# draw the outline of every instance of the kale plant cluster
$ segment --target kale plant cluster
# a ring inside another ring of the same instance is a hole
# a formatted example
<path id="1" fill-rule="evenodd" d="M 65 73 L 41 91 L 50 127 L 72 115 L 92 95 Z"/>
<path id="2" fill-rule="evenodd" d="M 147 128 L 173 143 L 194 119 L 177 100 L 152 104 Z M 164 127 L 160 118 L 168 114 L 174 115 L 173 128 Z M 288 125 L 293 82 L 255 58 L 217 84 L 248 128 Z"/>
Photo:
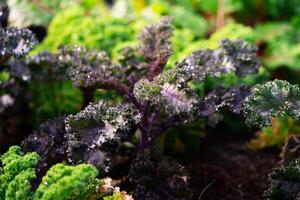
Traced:
<path id="1" fill-rule="evenodd" d="M 113 91 L 119 96 L 115 100 L 91 102 L 76 114 L 61 116 L 47 121 L 21 142 L 23 151 L 32 153 L 24 154 L 20 147 L 13 146 L 1 157 L 2 165 L 0 176 L 0 199 L 128 199 L 132 197 L 107 183 L 109 179 L 105 179 L 119 162 L 118 156 L 128 157 L 131 162 L 127 180 L 131 185 L 133 198 L 152 200 L 167 199 L 196 199 L 193 191 L 189 184 L 189 176 L 183 166 L 172 159 L 164 156 L 155 150 L 155 140 L 170 128 L 204 119 L 210 125 L 215 125 L 223 119 L 223 112 L 243 113 L 247 124 L 259 126 L 269 125 L 272 118 L 288 115 L 298 120 L 300 113 L 300 90 L 298 86 L 292 85 L 285 81 L 275 80 L 252 88 L 247 85 L 235 85 L 230 88 L 216 88 L 200 94 L 193 86 L 201 84 L 209 77 L 221 78 L 223 74 L 232 74 L 241 79 L 249 75 L 257 73 L 260 65 L 257 55 L 257 47 L 244 41 L 224 39 L 220 40 L 218 48 L 199 50 L 194 52 L 168 69 L 165 68 L 172 53 L 171 38 L 173 34 L 170 17 L 164 17 L 158 23 L 150 25 L 142 29 L 138 38 L 140 43 L 135 47 L 125 47 L 117 61 L 112 61 L 107 52 L 76 46 L 61 46 L 56 53 L 42 52 L 34 56 L 26 56 L 37 41 L 29 30 L 9 27 L 0 29 L 0 72 L 8 76 L 1 81 L 0 113 L 10 112 L 26 89 L 23 83 L 39 80 L 71 80 L 74 87 L 78 88 L 83 92 L 88 91 L 92 93 L 99 89 Z M 290 191 L 289 186 L 299 192 L 299 184 L 289 183 L 299 179 L 299 163 L 297 159 L 288 163 L 286 168 L 276 170 L 270 177 L 276 182 L 271 184 L 271 198 L 278 189 L 286 200 L 299 195 Z"/>
<path id="2" fill-rule="evenodd" d="M 130 173 L 130 180 L 137 188 L 134 193 L 136 197 L 148 199 L 161 199 L 160 195 L 169 198 L 180 191 L 188 191 L 188 176 L 175 161 L 144 152 L 149 155 L 149 160 L 145 160 L 140 154 L 153 146 L 156 139 L 170 127 L 195 121 L 201 118 L 206 118 L 210 124 L 215 124 L 222 119 L 222 110 L 227 109 L 240 114 L 243 99 L 249 92 L 249 88 L 241 84 L 230 89 L 221 88 L 208 92 L 205 96 L 201 96 L 188 84 L 192 83 L 199 84 L 208 76 L 220 77 L 224 73 L 232 72 L 241 77 L 256 72 L 259 66 L 259 62 L 256 56 L 256 47 L 239 40 L 221 40 L 219 50 L 203 50 L 195 52 L 177 64 L 172 69 L 164 70 L 169 57 L 172 53 L 171 38 L 173 34 L 170 18 L 166 17 L 159 22 L 142 29 L 139 38 L 140 44 L 136 47 L 124 48 L 118 61 L 114 63 L 105 52 L 88 49 L 77 46 L 62 46 L 57 53 L 42 52 L 38 55 L 22 58 L 31 49 L 35 42 L 34 36 L 27 30 L 20 30 L 13 28 L 2 29 L 2 37 L 5 41 L 1 47 L 1 68 L 9 72 L 9 79 L 2 83 L 3 97 L 9 97 L 13 103 L 15 97 L 7 87 L 7 82 L 17 86 L 21 81 L 50 79 L 61 80 L 71 80 L 74 87 L 93 91 L 97 89 L 114 90 L 121 98 L 118 103 L 102 101 L 91 103 L 78 113 L 50 120 L 41 125 L 39 129 L 27 137 L 22 143 L 24 150 L 37 152 L 41 155 L 40 163 L 35 162 L 40 177 L 53 165 L 60 162 L 66 162 L 74 165 L 84 163 L 92 164 L 102 173 L 109 173 L 115 163 L 114 156 L 123 152 L 125 143 L 130 143 L 135 147 L 133 151 L 126 153 L 133 157 L 139 150 L 139 155 L 132 163 L 132 169 Z M 167 184 L 162 193 L 155 188 L 152 192 L 147 183 L 160 178 L 160 175 L 142 178 L 143 174 L 138 174 L 146 166 L 150 171 L 156 169 L 155 162 L 163 162 L 166 167 L 162 167 L 162 187 Z M 2 101 L 2 107 L 3 113 L 10 105 L 7 101 Z M 187 198 L 192 198 L 192 193 L 188 192 Z M 153 166 L 145 163 L 153 162 Z M 173 168 L 168 167 L 172 163 Z"/>

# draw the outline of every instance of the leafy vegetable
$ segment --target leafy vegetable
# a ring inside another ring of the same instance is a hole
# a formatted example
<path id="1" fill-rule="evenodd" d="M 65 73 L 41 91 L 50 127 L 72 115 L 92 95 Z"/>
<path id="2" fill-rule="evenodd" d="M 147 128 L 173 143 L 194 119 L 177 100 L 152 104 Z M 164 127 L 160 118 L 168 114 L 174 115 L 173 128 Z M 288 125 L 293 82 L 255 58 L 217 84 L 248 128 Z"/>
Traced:
<path id="1" fill-rule="evenodd" d="M 24 155 L 20 147 L 16 146 L 12 146 L 6 153 L 1 156 L 1 160 L 3 167 L 1 168 L 0 181 L 0 198 L 4 200 L 5 199 L 9 200 L 18 199 L 28 199 L 32 194 L 31 190 L 30 181 L 36 178 L 35 169 L 37 165 L 40 158 L 37 153 L 28 153 Z"/>

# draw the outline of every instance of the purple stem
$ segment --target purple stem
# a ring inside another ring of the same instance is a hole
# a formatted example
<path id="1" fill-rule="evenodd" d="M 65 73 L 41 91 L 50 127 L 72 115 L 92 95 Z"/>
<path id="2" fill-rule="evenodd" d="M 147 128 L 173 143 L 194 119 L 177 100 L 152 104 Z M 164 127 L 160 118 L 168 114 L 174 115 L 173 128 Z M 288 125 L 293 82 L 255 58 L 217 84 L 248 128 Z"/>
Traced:
<path id="1" fill-rule="evenodd" d="M 141 138 L 140 145 L 140 149 L 144 149 L 148 146 L 146 145 L 148 142 L 148 132 L 146 131 L 142 131 L 141 129 Z"/>
<path id="2" fill-rule="evenodd" d="M 146 118 L 143 118 L 145 122 L 139 127 L 141 131 L 141 139 L 140 148 L 143 149 L 150 147 L 154 142 L 156 138 L 160 136 L 169 126 L 168 125 L 167 126 L 168 122 L 164 122 L 159 125 L 154 131 L 154 133 L 152 137 L 150 137 L 149 131 L 153 129 L 150 128 L 152 127 L 160 112 L 160 110 L 158 107 L 155 112 L 153 112 L 149 118 L 149 114 L 150 105 L 146 105 L 149 107 L 147 113 L 148 114 L 144 113 L 144 117 Z"/>
<path id="3" fill-rule="evenodd" d="M 158 75 L 163 69 L 167 63 L 168 59 L 170 55 L 166 54 L 168 55 L 163 55 L 161 56 L 151 63 L 149 67 L 148 80 L 152 81 L 154 77 Z"/>
<path id="4" fill-rule="evenodd" d="M 155 112 L 152 113 L 148 120 L 150 121 L 148 122 L 150 125 L 154 125 L 153 124 L 157 118 L 160 112 L 160 108 L 157 108 Z"/>
<path id="5" fill-rule="evenodd" d="M 149 130 L 151 125 L 149 123 L 149 116 L 150 104 L 151 103 L 147 102 L 144 107 L 143 111 L 142 120 L 141 124 L 139 125 L 141 132 L 141 137 L 140 148 L 144 149 L 144 145 L 147 143 L 149 135 Z"/>
<path id="6" fill-rule="evenodd" d="M 154 133 L 152 137 L 150 139 L 149 137 L 146 143 L 144 143 L 143 147 L 146 148 L 150 147 L 151 146 L 152 146 L 156 139 L 170 127 L 170 125 L 168 125 L 165 123 L 160 123 L 162 124 L 158 125 L 157 129 L 154 130 Z"/>

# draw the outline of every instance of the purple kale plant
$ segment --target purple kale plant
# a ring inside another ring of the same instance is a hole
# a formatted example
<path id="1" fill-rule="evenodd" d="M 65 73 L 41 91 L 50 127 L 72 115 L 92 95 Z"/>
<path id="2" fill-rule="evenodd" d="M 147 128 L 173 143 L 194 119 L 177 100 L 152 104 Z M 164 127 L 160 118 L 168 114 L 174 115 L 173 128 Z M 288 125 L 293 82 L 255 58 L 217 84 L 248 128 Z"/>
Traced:
<path id="1" fill-rule="evenodd" d="M 190 178 L 185 168 L 171 158 L 164 156 L 161 151 L 155 150 L 151 150 L 147 149 L 139 153 L 134 160 L 131 165 L 130 171 L 128 176 L 130 181 L 134 184 L 135 188 L 133 191 L 134 197 L 135 199 L 154 200 L 166 199 L 165 200 L 193 199 L 193 194 L 192 190 L 189 185 Z"/>
<path id="2" fill-rule="evenodd" d="M 23 140 L 22 145 L 24 151 L 29 152 L 36 151 L 41 157 L 37 168 L 39 177 L 45 174 L 46 172 L 52 165 L 65 161 L 66 157 L 66 148 L 65 127 L 64 121 L 65 117 L 58 117 L 57 119 L 49 120 L 45 122 L 36 130 L 26 138 Z"/>
<path id="3" fill-rule="evenodd" d="M 177 197 L 184 195 L 181 199 L 192 199 L 188 184 L 188 177 L 184 169 L 176 162 L 168 158 L 151 153 L 150 149 L 154 146 L 156 139 L 170 128 L 175 126 L 194 122 L 200 119 L 205 119 L 208 124 L 214 125 L 223 119 L 222 111 L 231 111 L 238 114 L 243 110 L 244 98 L 250 94 L 250 87 L 243 85 L 236 85 L 231 88 L 218 88 L 199 95 L 192 85 L 204 83 L 208 77 L 220 78 L 223 74 L 232 73 L 241 78 L 257 72 L 260 64 L 256 54 L 257 50 L 255 46 L 240 40 L 221 40 L 218 49 L 212 50 L 211 49 L 196 51 L 181 61 L 177 62 L 171 69 L 164 69 L 172 52 L 171 38 L 173 34 L 170 17 L 164 17 L 157 23 L 144 28 L 139 35 L 139 45 L 135 47 L 127 47 L 121 50 L 119 59 L 113 62 L 105 52 L 76 46 L 62 46 L 56 53 L 42 52 L 37 55 L 15 62 L 28 71 L 28 76 L 35 80 L 71 80 L 74 87 L 80 88 L 84 92 L 88 92 L 91 97 L 96 90 L 114 91 L 119 97 L 112 101 L 106 101 L 91 102 L 78 113 L 48 121 L 41 125 L 40 128 L 23 141 L 23 148 L 27 151 L 36 151 L 41 155 L 40 172 L 45 171 L 55 163 L 64 161 L 71 164 L 90 163 L 97 167 L 101 173 L 108 173 L 116 162 L 115 155 L 121 152 L 124 147 L 134 147 L 129 154 L 138 156 L 132 161 L 129 180 L 136 187 L 135 196 L 139 198 L 145 196 L 149 199 L 166 199 L 173 196 Z M 0 58 L 5 61 L 8 55 L 14 54 L 18 57 L 22 52 L 18 44 L 15 48 L 10 49 Z M 27 40 L 21 40 L 23 45 L 26 44 Z M 159 185 L 152 185 L 158 180 Z M 148 172 L 154 176 L 144 174 Z M 175 192 L 182 191 L 180 195 Z"/>
<path id="4" fill-rule="evenodd" d="M 152 146 L 156 138 L 166 131 L 170 127 L 195 121 L 201 118 L 207 119 L 211 124 L 215 124 L 222 119 L 222 110 L 229 110 L 239 114 L 242 109 L 242 102 L 249 93 L 250 88 L 241 84 L 228 89 L 220 88 L 210 91 L 205 95 L 198 95 L 191 85 L 202 83 L 208 76 L 217 78 L 226 73 L 235 73 L 239 78 L 257 72 L 260 64 L 256 55 L 257 47 L 240 40 L 222 40 L 218 49 L 197 51 L 176 64 L 173 68 L 166 70 L 164 68 L 172 51 L 171 38 L 173 34 L 170 17 L 165 17 L 160 21 L 143 29 L 139 36 L 140 44 L 136 47 L 129 47 L 121 50 L 119 61 L 113 62 L 105 52 L 74 46 L 61 47 L 57 53 L 42 52 L 25 60 L 24 63 L 30 72 L 30 76 L 36 79 L 52 78 L 62 80 L 71 79 L 74 86 L 86 90 L 94 90 L 98 89 L 115 91 L 121 98 L 112 102 L 101 101 L 90 104 L 77 114 L 67 116 L 65 120 L 65 134 L 68 159 L 70 163 L 90 162 L 98 166 L 108 161 L 111 153 L 123 144 L 129 142 L 135 145 L 132 139 L 136 134 L 139 139 L 138 148 L 142 150 Z"/>

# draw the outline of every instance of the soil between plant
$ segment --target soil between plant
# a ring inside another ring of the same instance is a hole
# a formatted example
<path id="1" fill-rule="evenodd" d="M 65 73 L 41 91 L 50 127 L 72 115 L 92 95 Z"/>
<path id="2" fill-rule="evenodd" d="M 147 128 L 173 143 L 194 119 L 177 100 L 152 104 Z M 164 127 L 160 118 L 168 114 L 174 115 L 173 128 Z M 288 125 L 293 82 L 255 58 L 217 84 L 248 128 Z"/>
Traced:
<path id="1" fill-rule="evenodd" d="M 207 200 L 259 200 L 264 198 L 262 196 L 268 185 L 267 180 L 268 175 L 272 168 L 277 165 L 279 158 L 279 150 L 274 149 L 270 149 L 262 151 L 256 151 L 245 148 L 245 143 L 249 141 L 249 136 L 238 134 L 210 133 L 203 139 L 200 153 L 196 156 L 185 158 L 181 163 L 188 169 L 192 185 L 200 196 L 197 195 L 196 199 Z"/>

